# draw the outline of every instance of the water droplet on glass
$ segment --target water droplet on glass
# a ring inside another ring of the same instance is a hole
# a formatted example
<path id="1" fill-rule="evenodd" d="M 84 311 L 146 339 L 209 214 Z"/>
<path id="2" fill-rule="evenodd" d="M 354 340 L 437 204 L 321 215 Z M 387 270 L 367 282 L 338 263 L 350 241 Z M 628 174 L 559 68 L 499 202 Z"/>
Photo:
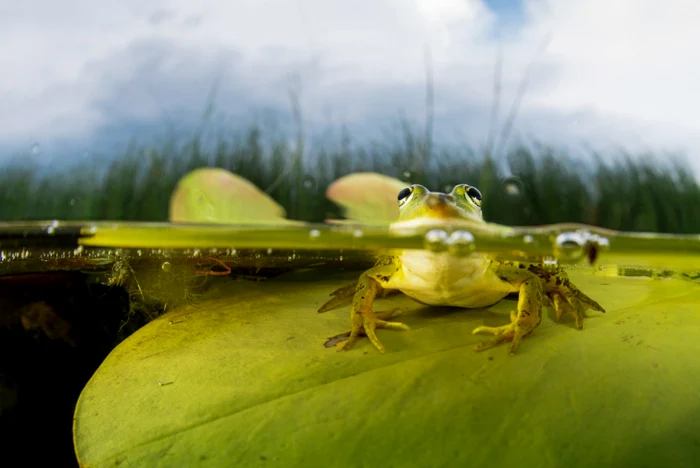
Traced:
<path id="1" fill-rule="evenodd" d="M 313 230 L 309 231 L 309 234 L 311 238 L 318 238 L 320 235 L 320 231 L 316 229 L 311 229 Z"/>
<path id="2" fill-rule="evenodd" d="M 77 199 L 70 199 L 69 204 L 71 206 L 75 206 L 76 200 Z"/>
<path id="3" fill-rule="evenodd" d="M 172 267 L 171 263 L 166 261 L 161 264 L 161 268 L 164 272 L 168 272 L 171 271 Z"/>
<path id="4" fill-rule="evenodd" d="M 523 191 L 523 184 L 518 177 L 511 176 L 504 179 L 502 183 L 503 183 L 503 187 L 507 195 L 515 197 L 520 195 Z"/>
<path id="5" fill-rule="evenodd" d="M 447 249 L 447 244 L 448 234 L 444 230 L 438 229 L 432 229 L 426 233 L 424 237 L 425 243 L 425 248 L 429 250 L 435 251 L 439 251 Z"/>
<path id="6" fill-rule="evenodd" d="M 41 153 L 41 148 L 39 143 L 34 143 L 31 148 L 31 154 L 33 155 L 37 155 Z"/>

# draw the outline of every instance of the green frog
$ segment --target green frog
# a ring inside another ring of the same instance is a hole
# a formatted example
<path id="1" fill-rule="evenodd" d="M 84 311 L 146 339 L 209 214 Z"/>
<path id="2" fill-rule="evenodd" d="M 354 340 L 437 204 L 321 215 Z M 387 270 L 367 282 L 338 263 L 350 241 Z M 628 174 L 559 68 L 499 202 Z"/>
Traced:
<path id="1" fill-rule="evenodd" d="M 472 333 L 488 333 L 496 336 L 476 346 L 473 351 L 481 351 L 505 342 L 510 342 L 509 351 L 511 355 L 515 353 L 522 339 L 538 327 L 542 318 L 542 309 L 550 300 L 558 320 L 567 313 L 574 316 L 576 329 L 582 329 L 584 313 L 587 309 L 606 312 L 599 304 L 579 290 L 571 283 L 563 269 L 557 265 L 496 260 L 483 253 L 475 252 L 465 256 L 455 256 L 445 252 L 406 250 L 399 254 L 381 256 L 373 267 L 362 273 L 357 282 L 334 291 L 331 299 L 317 311 L 323 312 L 351 302 L 351 329 L 348 339 L 342 343 L 339 350 L 348 350 L 362 335 L 366 336 L 382 354 L 385 349 L 376 334 L 376 329 L 409 330 L 406 324 L 389 320 L 399 309 L 375 313 L 372 308 L 375 298 L 393 292 L 401 292 L 424 305 L 475 308 L 489 307 L 511 293 L 518 292 L 517 311 L 510 312 L 510 324 L 497 327 L 479 326 Z M 414 184 L 400 190 L 398 194 L 399 215 L 397 224 L 440 225 L 454 222 L 485 223 L 482 213 L 482 195 L 477 188 L 466 184 L 456 185 L 450 193 L 432 192 L 422 185 Z"/>

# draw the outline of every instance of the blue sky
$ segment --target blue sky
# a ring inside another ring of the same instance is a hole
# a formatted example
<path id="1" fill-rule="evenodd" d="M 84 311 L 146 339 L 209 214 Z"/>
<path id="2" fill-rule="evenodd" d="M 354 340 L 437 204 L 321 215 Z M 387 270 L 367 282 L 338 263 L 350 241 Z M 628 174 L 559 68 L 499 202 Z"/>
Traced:
<path id="1" fill-rule="evenodd" d="M 700 149 L 700 114 L 696 88 L 700 78 L 700 50 L 691 46 L 700 42 L 700 4 L 694 0 L 588 0 L 581 2 L 563 0 L 205 0 L 197 3 L 183 0 L 125 0 L 112 4 L 82 0 L 27 0 L 0 7 L 0 92 L 0 161 L 20 153 L 40 163 L 55 164 L 87 155 L 119 151 L 131 137 L 160 138 L 169 131 L 185 136 L 198 122 L 213 84 L 217 83 L 216 117 L 235 127 L 266 115 L 289 116 L 289 89 L 298 91 L 308 132 L 319 134 L 346 124 L 359 138 L 379 138 L 401 114 L 421 126 L 425 113 L 425 49 L 431 50 L 435 99 L 435 138 L 439 141 L 466 141 L 478 146 L 487 139 L 493 98 L 494 66 L 500 50 L 503 55 L 500 123 L 508 110 L 524 72 L 531 66 L 530 83 L 516 122 L 514 138 L 529 138 L 574 147 L 585 145 L 603 148 L 621 146 L 634 150 L 683 150 L 695 160 Z M 551 38 L 543 54 L 535 54 L 547 36 Z"/>
<path id="2" fill-rule="evenodd" d="M 499 29 L 505 31 L 518 30 L 523 26 L 524 20 L 524 10 L 522 0 L 485 0 L 484 2 L 487 8 L 497 15 L 496 21 Z"/>

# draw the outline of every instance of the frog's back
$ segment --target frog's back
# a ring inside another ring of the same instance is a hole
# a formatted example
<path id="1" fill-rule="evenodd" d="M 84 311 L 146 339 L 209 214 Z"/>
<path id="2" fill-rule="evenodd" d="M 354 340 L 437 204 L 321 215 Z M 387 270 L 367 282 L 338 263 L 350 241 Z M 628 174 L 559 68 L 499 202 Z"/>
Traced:
<path id="1" fill-rule="evenodd" d="M 399 289 L 410 297 L 425 304 L 437 306 L 452 306 L 470 308 L 486 307 L 494 304 L 511 292 L 516 292 L 517 288 L 497 277 L 490 267 L 491 259 L 483 254 L 477 253 L 468 256 L 456 257 L 445 252 L 407 251 L 400 255 L 401 271 L 387 283 L 386 287 Z"/>

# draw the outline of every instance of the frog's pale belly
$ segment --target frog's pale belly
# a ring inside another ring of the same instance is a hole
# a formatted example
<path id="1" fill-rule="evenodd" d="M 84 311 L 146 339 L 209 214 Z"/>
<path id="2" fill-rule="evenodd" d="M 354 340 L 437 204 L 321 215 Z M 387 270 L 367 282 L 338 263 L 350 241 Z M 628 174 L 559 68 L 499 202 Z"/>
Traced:
<path id="1" fill-rule="evenodd" d="M 451 256 L 447 253 L 437 253 L 421 251 L 403 252 L 400 257 L 403 274 L 391 278 L 386 287 L 399 289 L 408 296 L 425 304 L 437 306 L 452 306 L 470 308 L 486 307 L 494 304 L 511 292 L 519 291 L 517 287 L 500 279 L 489 267 L 491 260 L 482 254 L 460 257 Z"/>

